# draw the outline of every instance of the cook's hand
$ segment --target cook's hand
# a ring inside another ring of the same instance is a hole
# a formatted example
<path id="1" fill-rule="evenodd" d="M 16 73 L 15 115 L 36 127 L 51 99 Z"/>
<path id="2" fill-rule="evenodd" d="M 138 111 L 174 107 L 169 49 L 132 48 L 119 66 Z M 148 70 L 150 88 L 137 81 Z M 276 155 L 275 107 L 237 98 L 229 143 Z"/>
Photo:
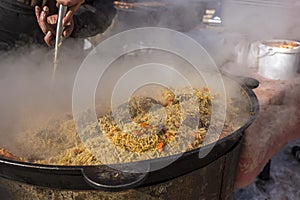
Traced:
<path id="1" fill-rule="evenodd" d="M 56 0 L 57 2 L 57 6 L 58 8 L 59 4 L 61 4 L 68 7 L 68 10 L 63 20 L 63 25 L 70 23 L 74 14 L 85 1 L 86 0 Z"/>
<path id="2" fill-rule="evenodd" d="M 49 47 L 54 47 L 55 41 L 54 42 L 56 31 L 56 26 L 58 15 L 56 14 L 49 16 L 49 8 L 46 6 L 42 9 L 38 6 L 35 7 L 35 12 L 37 20 L 38 23 L 42 31 L 45 35 L 44 40 Z M 64 29 L 63 33 L 62 33 L 65 38 L 69 37 L 72 32 L 74 28 L 74 25 L 72 17 L 68 22 L 69 23 L 63 23 Z"/>

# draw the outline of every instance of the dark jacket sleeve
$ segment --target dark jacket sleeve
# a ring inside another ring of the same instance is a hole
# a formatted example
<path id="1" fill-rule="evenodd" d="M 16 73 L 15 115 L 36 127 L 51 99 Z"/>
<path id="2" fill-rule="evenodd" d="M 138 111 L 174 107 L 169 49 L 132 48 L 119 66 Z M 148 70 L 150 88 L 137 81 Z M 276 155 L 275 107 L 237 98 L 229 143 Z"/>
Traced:
<path id="1" fill-rule="evenodd" d="M 71 35 L 71 37 L 81 38 L 86 37 L 90 37 L 95 35 L 99 33 L 102 33 L 111 25 L 112 21 L 116 14 L 116 9 L 115 9 L 113 4 L 113 0 L 86 0 L 84 4 L 80 7 L 74 15 L 73 20 L 74 18 L 74 29 Z"/>

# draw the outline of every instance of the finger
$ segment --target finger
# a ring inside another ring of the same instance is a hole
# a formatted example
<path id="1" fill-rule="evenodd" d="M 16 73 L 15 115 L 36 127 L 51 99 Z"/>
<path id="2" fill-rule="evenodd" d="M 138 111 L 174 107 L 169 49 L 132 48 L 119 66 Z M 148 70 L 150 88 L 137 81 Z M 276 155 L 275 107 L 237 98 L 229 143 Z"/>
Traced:
<path id="1" fill-rule="evenodd" d="M 73 26 L 71 25 L 67 26 L 66 26 L 64 31 L 63 32 L 63 36 L 64 38 L 68 38 L 71 34 L 73 30 Z"/>
<path id="2" fill-rule="evenodd" d="M 74 12 L 71 10 L 69 10 L 63 19 L 63 26 L 67 26 L 71 21 L 73 17 Z"/>
<path id="3" fill-rule="evenodd" d="M 41 13 L 41 8 L 39 6 L 35 6 L 35 13 L 37 21 L 39 22 L 40 17 Z"/>
<path id="4" fill-rule="evenodd" d="M 47 18 L 49 14 L 49 8 L 46 6 L 44 6 L 42 12 L 43 15 L 41 16 L 43 17 L 42 20 L 46 22 L 47 20 Z"/>
<path id="5" fill-rule="evenodd" d="M 49 13 L 49 8 L 46 6 L 44 6 L 43 9 L 43 11 L 47 13 L 48 16 Z"/>
<path id="6" fill-rule="evenodd" d="M 39 7 L 39 10 L 38 8 L 36 14 L 38 23 L 43 33 L 46 34 L 49 28 L 48 25 L 47 20 L 47 16 L 49 12 L 49 8 L 48 7 L 44 7 L 42 11 Z"/>
<path id="7" fill-rule="evenodd" d="M 41 13 L 39 23 L 40 27 L 42 30 L 44 34 L 46 34 L 48 30 L 47 21 L 47 16 L 45 12 L 43 11 L 41 11 Z"/>
<path id="8" fill-rule="evenodd" d="M 48 31 L 44 38 L 45 43 L 50 47 L 54 47 L 53 33 L 52 35 L 51 31 Z"/>
<path id="9" fill-rule="evenodd" d="M 47 22 L 50 28 L 51 26 L 52 25 L 56 25 L 57 23 L 57 21 L 58 15 L 54 14 L 56 15 L 52 15 L 48 17 L 47 18 Z"/>
<path id="10" fill-rule="evenodd" d="M 44 11 L 41 11 L 41 13 L 39 17 L 38 23 L 43 33 L 46 34 L 47 32 L 47 26 L 46 19 L 46 15 Z"/>

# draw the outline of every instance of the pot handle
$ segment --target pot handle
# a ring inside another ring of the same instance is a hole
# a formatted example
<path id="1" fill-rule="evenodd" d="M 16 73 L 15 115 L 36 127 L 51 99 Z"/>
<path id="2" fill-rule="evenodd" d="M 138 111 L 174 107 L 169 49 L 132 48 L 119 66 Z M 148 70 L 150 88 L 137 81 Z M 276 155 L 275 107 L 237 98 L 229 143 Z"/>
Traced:
<path id="1" fill-rule="evenodd" d="M 82 169 L 82 173 L 85 180 L 90 186 L 98 190 L 113 191 L 120 191 L 134 188 L 141 184 L 147 177 L 149 173 L 140 173 L 126 172 L 116 169 L 103 165 L 99 166 L 86 167 Z"/>
<path id="2" fill-rule="evenodd" d="M 250 89 L 255 89 L 260 86 L 258 85 L 260 84 L 259 81 L 253 78 L 249 77 L 242 77 L 240 78 L 242 83 L 243 84 Z"/>
<path id="3" fill-rule="evenodd" d="M 257 48 L 258 48 L 257 52 L 258 52 L 257 58 L 259 59 L 267 56 L 272 56 L 276 54 L 277 53 L 273 48 L 269 47 L 268 47 L 264 45 L 263 46 L 258 43 L 257 45 L 256 43 Z"/>

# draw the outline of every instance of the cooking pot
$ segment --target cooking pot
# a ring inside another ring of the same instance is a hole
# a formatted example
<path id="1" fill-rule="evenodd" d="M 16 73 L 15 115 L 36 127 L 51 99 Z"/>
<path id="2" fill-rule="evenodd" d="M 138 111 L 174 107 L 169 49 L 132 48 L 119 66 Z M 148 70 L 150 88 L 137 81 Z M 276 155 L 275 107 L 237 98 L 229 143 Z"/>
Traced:
<path id="1" fill-rule="evenodd" d="M 262 76 L 270 79 L 287 80 L 293 78 L 297 75 L 297 71 L 299 70 L 300 58 L 300 43 L 296 41 L 284 40 L 270 40 L 264 41 L 259 43 L 258 60 L 258 73 Z"/>
<path id="2" fill-rule="evenodd" d="M 226 75 L 225 77 L 227 85 L 234 85 L 240 88 L 245 95 L 247 103 L 250 107 L 250 113 L 248 118 L 240 128 L 224 138 L 214 143 L 209 144 L 201 148 L 202 151 L 209 149 L 213 146 L 212 150 L 204 158 L 199 158 L 199 148 L 188 151 L 183 154 L 177 159 L 169 165 L 163 168 L 145 173 L 135 173 L 117 170 L 120 167 L 111 165 L 109 167 L 105 165 L 91 166 L 59 166 L 47 165 L 28 163 L 1 158 L 0 161 L 0 176 L 13 180 L 35 185 L 63 189 L 82 190 L 95 189 L 113 191 L 125 190 L 131 188 L 140 187 L 160 183 L 180 176 L 188 173 L 205 166 L 213 162 L 234 147 L 242 138 L 245 130 L 254 121 L 259 109 L 257 98 L 252 89 L 258 86 L 256 81 L 250 78 L 230 77 Z M 126 163 L 127 166 L 148 166 L 151 168 L 173 159 L 178 155 L 164 157 L 142 161 Z"/>

